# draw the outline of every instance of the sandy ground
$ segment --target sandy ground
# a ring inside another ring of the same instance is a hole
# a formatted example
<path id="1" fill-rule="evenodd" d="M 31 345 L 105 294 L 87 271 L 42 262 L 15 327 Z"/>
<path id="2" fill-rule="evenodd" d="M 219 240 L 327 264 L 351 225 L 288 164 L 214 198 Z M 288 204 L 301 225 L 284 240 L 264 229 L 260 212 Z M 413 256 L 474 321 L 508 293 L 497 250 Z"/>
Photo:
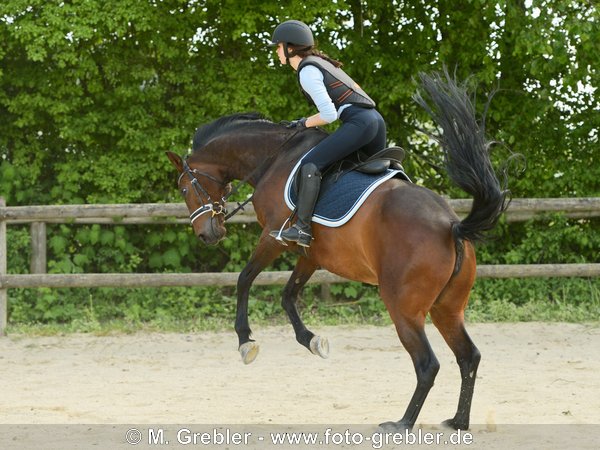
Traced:
<path id="1" fill-rule="evenodd" d="M 243 431 L 245 424 L 264 425 L 252 428 L 254 435 L 274 429 L 305 430 L 308 425 L 322 432 L 332 424 L 353 424 L 360 429 L 401 417 L 416 383 L 409 355 L 403 350 L 392 327 L 328 327 L 312 330 L 330 340 L 331 356 L 325 360 L 313 355 L 294 341 L 292 327 L 255 328 L 254 338 L 262 345 L 257 361 L 245 367 L 237 354 L 237 339 L 234 332 L 187 334 L 146 334 L 107 336 L 74 335 L 53 337 L 0 337 L 0 425 L 0 448 L 83 448 L 94 440 L 93 448 L 128 448 L 122 435 L 135 423 L 143 435 L 142 448 L 147 448 L 149 424 L 171 424 L 169 435 L 172 447 L 180 424 L 205 424 L 188 426 L 193 433 L 214 429 L 213 424 L 227 424 L 231 432 Z M 522 448 L 582 448 L 600 448 L 600 327 L 596 325 L 528 323 L 520 324 L 473 324 L 467 328 L 482 354 L 472 412 L 473 444 L 454 448 L 506 448 L 511 438 Z M 435 328 L 428 326 L 428 335 L 442 367 L 416 424 L 424 431 L 452 433 L 436 425 L 455 414 L 460 382 L 457 364 Z M 263 443 L 218 445 L 213 432 L 212 445 L 190 442 L 192 448 L 272 448 Z M 347 441 L 326 448 L 363 448 Z M 42 433 L 46 443 L 41 447 L 32 441 Z M 49 424 L 89 424 L 85 427 L 63 427 Z M 86 443 L 75 440 L 83 432 Z M 287 448 L 320 448 L 314 445 Z M 109 427 L 99 427 L 94 424 L 114 424 Z M 377 448 L 371 440 L 366 448 Z"/>

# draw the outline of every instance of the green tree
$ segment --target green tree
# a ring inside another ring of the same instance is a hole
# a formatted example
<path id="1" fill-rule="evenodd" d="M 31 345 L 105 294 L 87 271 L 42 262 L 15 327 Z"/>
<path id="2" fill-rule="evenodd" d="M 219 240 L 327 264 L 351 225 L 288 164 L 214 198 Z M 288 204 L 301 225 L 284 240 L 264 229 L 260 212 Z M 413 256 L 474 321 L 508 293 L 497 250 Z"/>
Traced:
<path id="1" fill-rule="evenodd" d="M 526 176 L 510 180 L 514 197 L 600 196 L 598 75 L 600 30 L 598 8 L 592 1 L 574 0 L 427 1 L 367 0 L 253 2 L 249 0 L 123 0 L 115 3 L 101 0 L 4 0 L 0 5 L 0 193 L 9 205 L 178 201 L 173 171 L 163 151 L 187 152 L 195 127 L 228 113 L 256 110 L 277 121 L 305 116 L 312 111 L 298 91 L 296 77 L 289 67 L 281 67 L 267 43 L 276 24 L 292 17 L 309 23 L 322 50 L 343 61 L 346 69 L 377 102 L 389 128 L 389 140 L 408 149 L 406 167 L 416 181 L 451 196 L 464 195 L 451 186 L 440 167 L 441 153 L 416 129 L 430 126 L 413 101 L 416 73 L 449 67 L 461 79 L 469 78 L 477 93 L 478 108 L 483 111 L 487 94 L 499 89 L 489 107 L 486 125 L 490 135 L 506 144 L 497 149 L 498 161 L 507 155 L 506 147 L 527 157 Z M 57 272 L 200 270 L 235 270 L 247 259 L 255 242 L 256 228 L 231 227 L 229 245 L 199 249 L 189 228 L 173 231 L 172 227 L 63 226 L 50 227 L 50 269 Z M 496 262 L 509 252 L 512 256 L 534 251 L 536 228 L 545 232 L 545 223 L 502 229 L 503 238 L 485 251 L 485 261 Z M 599 231 L 597 221 L 568 222 L 571 249 L 579 249 L 584 260 L 598 259 L 592 247 L 574 238 Z M 9 263 L 13 272 L 27 272 L 23 258 L 15 257 Z M 25 244 L 21 230 L 18 239 L 11 240 L 13 256 Z M 545 260 L 560 262 L 559 249 Z M 285 258 L 276 264 L 290 266 Z"/>

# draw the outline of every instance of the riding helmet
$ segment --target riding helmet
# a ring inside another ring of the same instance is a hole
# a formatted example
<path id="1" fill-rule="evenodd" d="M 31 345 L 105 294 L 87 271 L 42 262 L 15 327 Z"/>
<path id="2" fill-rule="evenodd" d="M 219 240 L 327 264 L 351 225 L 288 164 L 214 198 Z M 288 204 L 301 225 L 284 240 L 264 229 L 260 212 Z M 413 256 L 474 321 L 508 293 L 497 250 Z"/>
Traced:
<path id="1" fill-rule="evenodd" d="M 314 45 L 314 40 L 313 35 L 309 27 L 303 22 L 296 20 L 288 20 L 278 25 L 274 31 L 271 44 L 273 46 L 277 45 L 281 42 L 287 44 L 303 46 L 309 47 Z"/>

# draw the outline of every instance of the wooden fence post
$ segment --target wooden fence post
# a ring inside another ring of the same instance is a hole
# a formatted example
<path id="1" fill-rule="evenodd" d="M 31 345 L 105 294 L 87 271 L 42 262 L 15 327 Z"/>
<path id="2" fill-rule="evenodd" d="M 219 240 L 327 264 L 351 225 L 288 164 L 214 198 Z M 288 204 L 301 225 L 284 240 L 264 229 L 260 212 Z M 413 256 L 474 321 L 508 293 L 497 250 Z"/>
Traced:
<path id="1" fill-rule="evenodd" d="M 332 297 L 331 290 L 331 284 L 329 283 L 325 283 L 321 284 L 320 296 L 322 300 L 327 301 L 331 301 Z"/>
<path id="2" fill-rule="evenodd" d="M 0 218 L 0 276 L 7 274 L 7 231 L 6 222 L 1 215 Z M 0 336 L 6 335 L 7 317 L 7 306 L 8 298 L 7 289 L 0 285 Z M 0 197 L 0 208 L 4 208 L 6 205 L 4 198 Z"/>
<path id="3" fill-rule="evenodd" d="M 30 273 L 35 274 L 43 274 L 47 272 L 47 246 L 46 227 L 46 223 L 42 222 L 32 222 L 30 227 L 31 237 L 31 250 Z"/>

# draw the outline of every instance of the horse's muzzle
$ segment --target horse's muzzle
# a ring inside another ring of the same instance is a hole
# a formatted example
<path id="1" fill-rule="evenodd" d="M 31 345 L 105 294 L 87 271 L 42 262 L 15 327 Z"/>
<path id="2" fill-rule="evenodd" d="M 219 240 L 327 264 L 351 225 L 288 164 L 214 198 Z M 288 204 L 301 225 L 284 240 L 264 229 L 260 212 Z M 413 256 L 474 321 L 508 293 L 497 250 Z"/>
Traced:
<path id="1" fill-rule="evenodd" d="M 211 233 L 203 234 L 205 233 L 201 233 L 196 236 L 205 244 L 210 245 L 215 245 L 222 240 L 224 236 L 215 236 L 215 235 Z"/>
<path id="2" fill-rule="evenodd" d="M 208 245 L 215 245 L 219 242 L 224 238 L 226 234 L 226 230 L 224 226 L 214 219 L 212 219 L 206 223 L 206 225 L 199 230 L 196 231 L 196 236 L 204 243 Z"/>

